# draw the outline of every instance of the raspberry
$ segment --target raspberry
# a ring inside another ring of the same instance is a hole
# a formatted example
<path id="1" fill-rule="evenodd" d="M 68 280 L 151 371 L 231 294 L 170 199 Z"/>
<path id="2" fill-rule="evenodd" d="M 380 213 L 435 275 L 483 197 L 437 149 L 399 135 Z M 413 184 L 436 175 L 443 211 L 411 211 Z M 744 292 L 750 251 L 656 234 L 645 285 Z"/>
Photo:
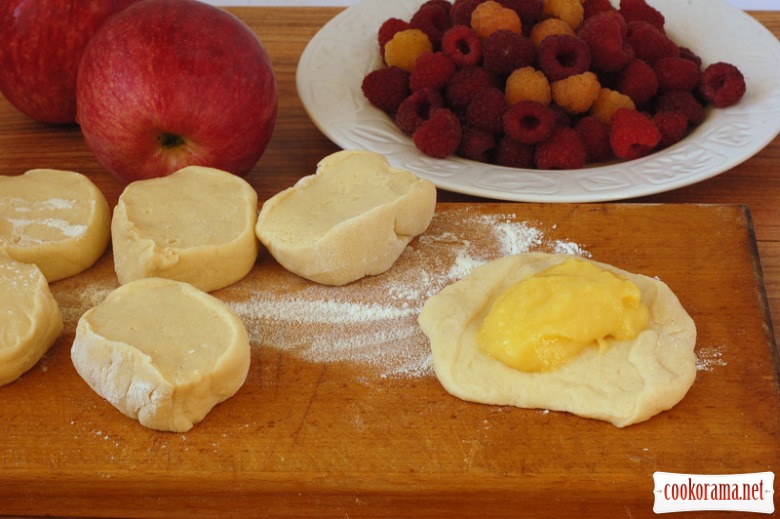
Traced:
<path id="1" fill-rule="evenodd" d="M 409 135 L 413 134 L 421 124 L 428 120 L 433 112 L 444 107 L 444 101 L 439 91 L 432 89 L 422 89 L 413 93 L 402 102 L 398 108 L 395 118 L 396 124 L 400 130 Z"/>
<path id="2" fill-rule="evenodd" d="M 693 91 L 699 83 L 701 73 L 698 66 L 692 61 L 688 59 L 680 57 L 665 57 L 656 61 L 654 65 L 654 70 L 658 79 L 659 91 L 664 92 L 675 90 Z"/>
<path id="3" fill-rule="evenodd" d="M 680 46 L 679 49 L 679 57 L 687 59 L 694 62 L 700 68 L 702 65 L 702 59 L 695 53 L 689 48 Z"/>
<path id="4" fill-rule="evenodd" d="M 428 5 L 434 5 L 438 7 L 443 10 L 449 18 L 451 12 L 452 4 L 449 0 L 428 0 L 419 7 L 424 7 Z"/>
<path id="5" fill-rule="evenodd" d="M 506 76 L 516 69 L 531 65 L 536 61 L 537 51 L 535 46 L 529 38 L 506 30 L 500 30 L 493 33 L 482 42 L 483 60 L 483 68 L 494 74 L 501 76 Z"/>
<path id="6" fill-rule="evenodd" d="M 599 162 L 603 162 L 615 158 L 609 140 L 609 126 L 592 116 L 586 116 L 579 120 L 574 127 L 581 139 L 585 148 L 587 157 L 586 162 L 590 163 Z"/>
<path id="7" fill-rule="evenodd" d="M 530 38 L 537 48 L 540 46 L 542 41 L 549 36 L 563 34 L 575 36 L 575 31 L 565 22 L 557 18 L 547 18 L 534 25 L 531 29 L 529 36 Z"/>
<path id="8" fill-rule="evenodd" d="M 505 7 L 499 3 L 493 0 L 487 0 L 476 7 L 471 16 L 471 26 L 481 38 L 485 38 L 497 30 L 508 30 L 519 34 L 522 33 L 522 27 L 519 15 L 513 10 Z"/>
<path id="9" fill-rule="evenodd" d="M 555 35 L 545 38 L 540 45 L 538 51 L 538 64 L 550 81 L 557 81 L 572 75 L 580 74 L 589 70 L 591 62 L 591 56 L 587 44 L 577 36 L 565 35 Z"/>
<path id="10" fill-rule="evenodd" d="M 480 4 L 487 0 L 456 0 L 453 4 L 450 11 L 450 18 L 453 26 L 458 25 L 471 26 L 471 17 L 473 12 L 479 4 Z"/>
<path id="11" fill-rule="evenodd" d="M 627 28 L 622 16 L 615 10 L 600 13 L 586 19 L 581 25 L 577 33 L 587 44 L 591 54 L 592 68 L 602 72 L 615 72 L 627 65 L 634 55 L 633 51 L 627 39 Z"/>
<path id="12" fill-rule="evenodd" d="M 684 114 L 677 112 L 663 112 L 655 114 L 651 119 L 661 133 L 661 138 L 657 146 L 658 149 L 665 148 L 680 141 L 686 134 L 688 127 L 688 119 Z"/>
<path id="13" fill-rule="evenodd" d="M 513 105 L 522 100 L 533 100 L 545 105 L 551 103 L 551 90 L 549 82 L 544 73 L 529 66 L 515 70 L 507 79 L 505 87 L 505 96 L 509 105 Z"/>
<path id="14" fill-rule="evenodd" d="M 467 108 L 466 113 L 466 120 L 471 126 L 496 135 L 500 134 L 503 130 L 503 116 L 507 109 L 504 93 L 499 88 L 493 87 L 489 87 L 479 91 Z"/>
<path id="15" fill-rule="evenodd" d="M 507 110 L 503 118 L 503 124 L 506 135 L 513 139 L 526 144 L 535 144 L 548 138 L 556 126 L 556 115 L 549 107 L 535 101 L 520 101 Z"/>
<path id="16" fill-rule="evenodd" d="M 370 103 L 388 114 L 394 114 L 398 109 L 403 100 L 409 95 L 409 73 L 397 67 L 384 67 L 368 73 L 363 79 L 361 87 L 363 93 Z"/>
<path id="17" fill-rule="evenodd" d="M 473 29 L 464 25 L 455 25 L 444 34 L 441 41 L 442 51 L 453 60 L 458 67 L 464 67 L 477 65 L 482 58 L 483 53 L 482 48 L 482 43 L 477 34 Z"/>
<path id="18" fill-rule="evenodd" d="M 738 68 L 731 64 L 722 62 L 710 64 L 702 74 L 699 86 L 699 91 L 704 99 L 709 103 L 716 107 L 722 108 L 732 105 L 739 101 L 743 96 L 746 90 L 745 78 Z"/>
<path id="19" fill-rule="evenodd" d="M 412 139 L 418 150 L 429 156 L 437 158 L 444 158 L 455 153 L 460 143 L 462 135 L 462 129 L 459 120 L 451 110 L 445 108 L 441 108 L 432 113 L 431 117 L 414 132 Z"/>
<path id="20" fill-rule="evenodd" d="M 543 5 L 543 0 L 498 0 L 502 5 L 515 11 L 518 15 L 524 26 L 530 28 L 541 16 Z"/>
<path id="21" fill-rule="evenodd" d="M 568 113 L 575 114 L 586 112 L 592 105 L 598 97 L 601 90 L 601 86 L 596 76 L 593 72 L 588 71 L 583 73 L 570 76 L 562 80 L 556 81 L 551 84 L 551 89 L 553 101 L 561 108 Z"/>
<path id="22" fill-rule="evenodd" d="M 504 136 L 498 143 L 493 151 L 493 162 L 499 165 L 507 167 L 529 169 L 534 167 L 534 163 L 533 159 L 534 153 L 534 146 L 517 141 L 506 136 Z"/>
<path id="23" fill-rule="evenodd" d="M 601 92 L 591 108 L 590 114 L 609 126 L 613 115 L 618 109 L 623 108 L 634 110 L 635 105 L 631 98 L 619 92 L 606 88 L 602 88 Z"/>
<path id="24" fill-rule="evenodd" d="M 661 133 L 650 118 L 635 110 L 620 108 L 613 114 L 610 132 L 610 144 L 616 157 L 627 160 L 637 159 L 650 153 L 660 141 Z"/>
<path id="25" fill-rule="evenodd" d="M 457 109 L 465 109 L 471 102 L 476 94 L 484 88 L 498 85 L 496 78 L 488 72 L 482 68 L 477 66 L 471 66 L 459 69 L 453 74 L 445 88 L 445 98 L 450 107 Z"/>
<path id="26" fill-rule="evenodd" d="M 584 18 L 586 19 L 591 17 L 602 12 L 609 11 L 614 11 L 615 9 L 610 0 L 584 0 L 583 4 L 584 14 Z"/>
<path id="27" fill-rule="evenodd" d="M 409 78 L 409 85 L 412 91 L 416 91 L 424 88 L 441 89 L 445 86 L 456 69 L 455 64 L 452 59 L 441 52 L 424 53 L 419 57 Z"/>
<path id="28" fill-rule="evenodd" d="M 631 98 L 636 105 L 642 105 L 648 102 L 657 94 L 659 85 L 655 70 L 651 66 L 641 59 L 634 59 L 620 71 L 617 80 L 616 87 L 619 92 Z"/>
<path id="29" fill-rule="evenodd" d="M 645 0 L 620 0 L 620 4 L 619 11 L 627 23 L 638 21 L 647 22 L 661 30 L 663 30 L 665 22 L 664 16 L 656 9 L 647 4 Z"/>
<path id="30" fill-rule="evenodd" d="M 492 133 L 473 127 L 467 126 L 463 128 L 461 140 L 455 154 L 468 159 L 483 162 L 488 162 L 491 152 L 496 145 L 496 139 Z"/>
<path id="31" fill-rule="evenodd" d="M 438 48 L 443 34 L 450 26 L 449 10 L 441 6 L 437 3 L 426 2 L 414 13 L 409 22 L 411 28 L 422 30 L 429 38 L 434 48 Z"/>
<path id="32" fill-rule="evenodd" d="M 670 111 L 683 113 L 691 126 L 697 126 L 703 121 L 704 115 L 704 111 L 703 107 L 694 97 L 691 93 L 683 91 L 672 91 L 661 94 L 655 98 L 655 113 L 666 112 Z"/>
<path id="33" fill-rule="evenodd" d="M 675 43 L 659 29 L 650 23 L 641 21 L 636 21 L 627 24 L 627 37 L 628 41 L 634 50 L 636 57 L 642 59 L 652 65 L 659 59 L 666 57 L 679 56 L 679 49 Z"/>
<path id="34" fill-rule="evenodd" d="M 552 17 L 561 19 L 565 22 L 575 31 L 584 19 L 584 9 L 579 0 L 544 0 L 543 7 L 543 14 Z"/>
<path id="35" fill-rule="evenodd" d="M 411 72 L 418 57 L 427 52 L 433 52 L 433 47 L 427 35 L 422 31 L 418 29 L 407 29 L 396 33 L 393 37 L 385 46 L 385 61 L 388 66 L 397 66 L 409 72 Z"/>
<path id="36" fill-rule="evenodd" d="M 585 165 L 587 154 L 583 143 L 576 131 L 572 127 L 563 126 L 556 128 L 550 137 L 536 146 L 534 154 L 534 160 L 536 167 L 540 169 L 557 170 L 580 169 Z"/>
<path id="37" fill-rule="evenodd" d="M 384 58 L 385 49 L 386 43 L 390 41 L 396 33 L 410 28 L 409 24 L 407 21 L 397 18 L 389 18 L 381 25 L 378 34 L 378 42 L 380 49 L 381 56 Z"/>

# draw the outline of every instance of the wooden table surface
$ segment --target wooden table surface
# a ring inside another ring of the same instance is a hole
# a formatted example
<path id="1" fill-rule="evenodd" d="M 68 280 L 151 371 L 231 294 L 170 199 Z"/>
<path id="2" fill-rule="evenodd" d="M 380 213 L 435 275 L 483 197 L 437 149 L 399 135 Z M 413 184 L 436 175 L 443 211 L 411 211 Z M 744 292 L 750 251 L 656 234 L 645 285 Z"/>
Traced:
<path id="1" fill-rule="evenodd" d="M 276 72 L 280 95 L 278 119 L 273 137 L 266 152 L 246 179 L 257 189 L 261 202 L 292 184 L 301 177 L 313 173 L 318 160 L 339 149 L 313 125 L 302 106 L 295 89 L 295 73 L 298 60 L 306 44 L 323 25 L 339 12 L 340 8 L 275 8 L 228 8 L 257 31 L 270 55 Z M 769 332 L 770 344 L 780 328 L 780 139 L 775 138 L 766 148 L 744 163 L 712 179 L 675 191 L 627 201 L 631 204 L 727 204 L 744 205 L 748 211 L 734 213 L 746 217 L 746 224 L 754 232 L 772 326 L 776 332 Z M 102 189 L 112 207 L 124 187 L 102 170 L 84 143 L 78 128 L 52 127 L 36 123 L 15 111 L 4 99 L 0 97 L 0 175 L 15 175 L 34 168 L 70 169 L 87 174 Z M 775 34 L 780 36 L 780 12 L 756 12 L 750 13 Z M 439 190 L 439 202 L 491 203 L 496 202 Z M 12 497 L 0 495 L 0 516 L 10 511 L 2 509 L 2 499 Z M 766 380 L 774 393 L 778 381 Z M 25 508 L 12 508 L 11 513 L 21 514 Z M 309 496 L 307 502 L 316 504 L 317 496 Z M 39 513 L 57 513 L 55 509 L 47 508 Z M 0 407 L 5 404 L 0 390 Z M 162 485 L 174 485 L 170 480 Z"/>

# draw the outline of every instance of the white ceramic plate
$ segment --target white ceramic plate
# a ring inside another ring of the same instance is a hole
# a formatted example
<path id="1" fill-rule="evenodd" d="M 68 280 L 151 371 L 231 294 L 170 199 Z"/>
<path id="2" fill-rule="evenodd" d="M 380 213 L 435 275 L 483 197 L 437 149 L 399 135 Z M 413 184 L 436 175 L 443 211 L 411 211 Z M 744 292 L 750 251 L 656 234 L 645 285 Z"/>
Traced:
<path id="1" fill-rule="evenodd" d="M 296 80 L 299 95 L 311 119 L 328 138 L 344 149 L 365 149 L 384 154 L 394 166 L 410 170 L 445 190 L 501 200 L 535 202 L 593 202 L 617 200 L 665 192 L 708 179 L 745 161 L 766 146 L 780 131 L 780 43 L 768 30 L 748 15 L 720 0 L 650 0 L 665 15 L 667 32 L 679 44 L 690 48 L 703 58 L 704 65 L 724 60 L 738 66 L 747 80 L 747 94 L 736 106 L 710 110 L 704 122 L 682 141 L 662 151 L 637 160 L 564 172 L 507 168 L 458 158 L 436 159 L 428 157 L 417 150 L 409 137 L 400 132 L 388 116 L 368 103 L 361 91 L 362 77 L 381 65 L 376 39 L 379 26 L 387 18 L 396 17 L 408 20 L 424 0 L 364 0 L 342 12 L 325 25 L 308 44 L 299 62 Z"/>

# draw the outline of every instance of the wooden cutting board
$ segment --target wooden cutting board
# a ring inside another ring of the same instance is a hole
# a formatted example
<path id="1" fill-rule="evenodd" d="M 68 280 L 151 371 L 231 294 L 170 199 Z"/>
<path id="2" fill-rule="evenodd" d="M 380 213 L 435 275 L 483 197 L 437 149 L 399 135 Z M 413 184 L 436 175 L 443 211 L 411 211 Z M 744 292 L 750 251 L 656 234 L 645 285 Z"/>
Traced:
<path id="1" fill-rule="evenodd" d="M 79 315 L 117 286 L 110 252 L 88 272 L 51 285 L 67 323 L 62 337 L 41 362 L 19 380 L 0 389 L 0 513 L 10 515 L 181 517 L 185 516 L 330 517 L 453 517 L 544 516 L 652 517 L 654 471 L 723 474 L 771 471 L 780 468 L 778 366 L 749 213 L 745 207 L 709 205 L 630 205 L 440 204 L 429 231 L 414 241 L 390 272 L 339 288 L 317 286 L 285 272 L 263 251 L 249 277 L 216 293 L 240 314 L 252 337 L 252 365 L 244 387 L 185 435 L 152 431 L 127 418 L 90 390 L 73 369 L 68 355 Z M 523 250 L 568 251 L 664 280 L 676 293 L 697 324 L 699 371 L 693 387 L 680 405 L 644 423 L 624 428 L 563 413 L 481 405 L 460 401 L 444 392 L 432 372 L 426 340 L 415 324 L 423 300 L 488 259 Z"/>

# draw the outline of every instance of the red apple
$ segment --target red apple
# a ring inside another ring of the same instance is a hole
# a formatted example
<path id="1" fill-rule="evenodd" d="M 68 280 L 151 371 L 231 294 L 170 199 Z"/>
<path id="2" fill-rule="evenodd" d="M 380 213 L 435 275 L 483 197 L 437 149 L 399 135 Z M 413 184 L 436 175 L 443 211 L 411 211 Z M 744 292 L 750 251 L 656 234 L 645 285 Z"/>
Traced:
<path id="1" fill-rule="evenodd" d="M 138 0 L 0 0 L 0 91 L 13 106 L 30 117 L 41 122 L 63 124 L 75 122 L 76 106 L 76 78 L 78 66 L 85 46 L 90 38 L 106 18 Z"/>
<path id="2" fill-rule="evenodd" d="M 242 176 L 252 168 L 264 151 L 273 131 L 277 109 L 276 82 L 271 62 L 261 42 L 249 27 L 227 11 L 195 0 L 143 0 L 110 18 L 89 42 L 80 65 L 77 81 L 77 117 L 87 144 L 103 167 L 123 182 L 165 176 L 185 166 L 198 165 L 217 168 Z"/>

